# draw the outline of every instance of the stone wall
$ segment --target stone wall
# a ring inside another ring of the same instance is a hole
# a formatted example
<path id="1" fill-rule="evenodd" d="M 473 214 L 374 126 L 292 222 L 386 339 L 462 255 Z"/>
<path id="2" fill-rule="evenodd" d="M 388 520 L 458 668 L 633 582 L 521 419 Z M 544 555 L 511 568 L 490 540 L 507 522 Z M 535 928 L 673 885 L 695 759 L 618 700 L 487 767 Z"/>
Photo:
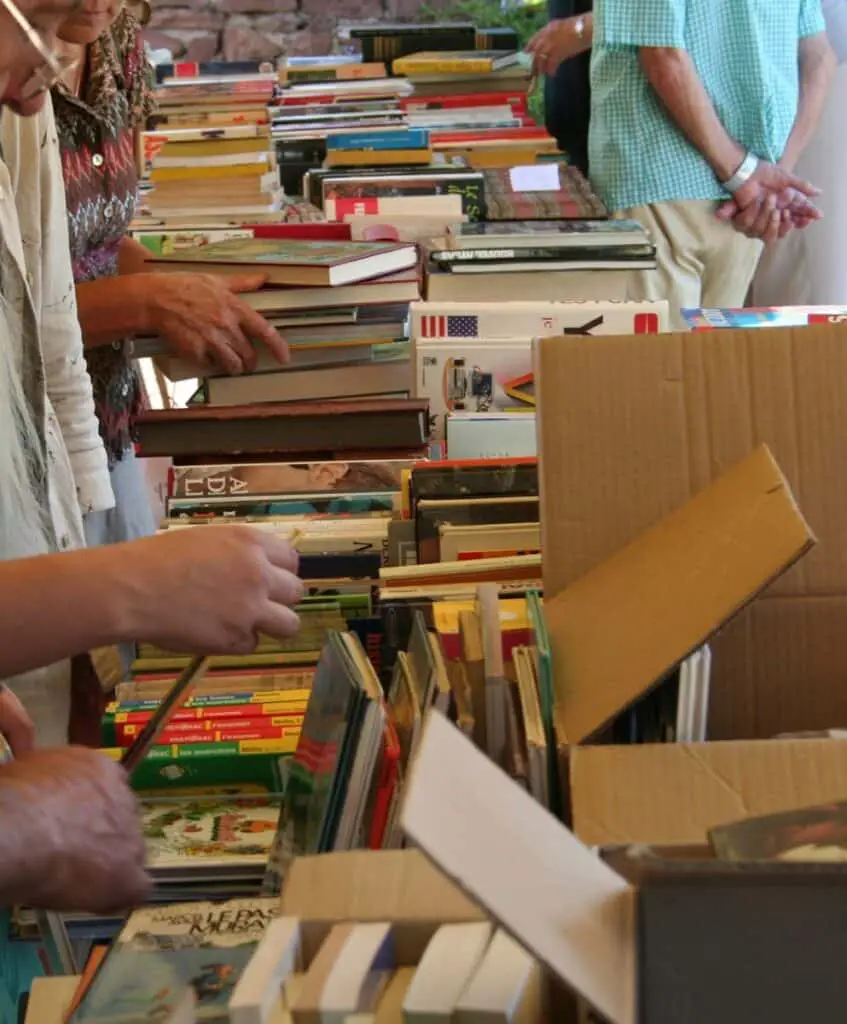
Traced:
<path id="1" fill-rule="evenodd" d="M 170 49 L 176 58 L 189 61 L 271 59 L 284 55 L 305 55 L 333 52 L 337 47 L 337 31 L 340 24 L 365 21 L 414 21 L 423 0 L 341 0 L 340 4 L 331 0 L 152 0 L 152 15 L 146 31 L 147 39 L 152 49 Z"/>

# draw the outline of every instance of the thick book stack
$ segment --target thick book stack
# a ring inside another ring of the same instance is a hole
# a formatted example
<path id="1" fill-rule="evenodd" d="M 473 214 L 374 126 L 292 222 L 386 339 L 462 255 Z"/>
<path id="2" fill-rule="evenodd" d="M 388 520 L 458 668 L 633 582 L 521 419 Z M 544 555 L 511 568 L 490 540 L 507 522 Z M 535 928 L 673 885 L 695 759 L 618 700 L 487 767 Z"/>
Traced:
<path id="1" fill-rule="evenodd" d="M 409 303 L 419 297 L 417 247 L 409 243 L 355 242 L 253 238 L 212 243 L 169 256 L 154 257 L 152 265 L 161 272 L 197 271 L 220 274 L 252 272 L 266 275 L 267 285 L 258 292 L 244 294 L 244 300 L 288 336 L 293 361 L 284 369 L 267 353 L 262 353 L 256 372 L 238 377 L 209 376 L 198 400 L 215 407 L 248 405 L 252 403 L 326 401 L 346 399 L 408 398 L 412 389 L 411 364 L 405 324 Z M 198 377 L 198 367 L 176 361 L 159 363 L 170 380 Z"/>
<path id="2" fill-rule="evenodd" d="M 259 218 L 278 213 L 282 199 L 275 155 L 271 145 L 267 111 L 278 84 L 278 73 L 272 68 L 250 72 L 243 71 L 241 65 L 224 64 L 192 68 L 177 64 L 171 76 L 161 76 L 155 94 L 158 107 L 156 130 L 144 134 L 142 141 L 146 180 L 145 207 L 150 216 L 160 219 L 217 219 L 224 208 L 228 217 Z"/>

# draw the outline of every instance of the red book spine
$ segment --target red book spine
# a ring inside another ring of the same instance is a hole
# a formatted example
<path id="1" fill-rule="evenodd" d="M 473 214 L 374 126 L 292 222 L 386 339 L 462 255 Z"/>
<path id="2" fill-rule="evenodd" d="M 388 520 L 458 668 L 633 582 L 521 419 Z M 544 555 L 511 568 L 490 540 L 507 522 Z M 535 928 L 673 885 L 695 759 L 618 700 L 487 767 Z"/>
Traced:
<path id="1" fill-rule="evenodd" d="M 424 98 L 420 97 L 407 97 L 400 100 L 400 108 L 405 111 L 419 111 L 445 109 L 458 109 L 480 107 L 510 106 L 517 111 L 526 109 L 527 98 L 525 93 L 498 92 L 500 93 L 481 93 L 433 96 Z"/>
<path id="2" fill-rule="evenodd" d="M 178 723 L 162 732 L 156 740 L 156 745 L 188 745 L 201 743 L 205 744 L 223 742 L 240 742 L 250 740 L 267 740 L 291 738 L 295 739 L 299 736 L 302 722 L 291 722 L 285 725 L 242 728 L 240 725 L 223 723 L 220 729 L 202 732 L 183 728 L 185 723 Z M 128 747 L 136 737 L 133 735 L 126 735 L 121 727 L 117 729 L 117 747 Z"/>

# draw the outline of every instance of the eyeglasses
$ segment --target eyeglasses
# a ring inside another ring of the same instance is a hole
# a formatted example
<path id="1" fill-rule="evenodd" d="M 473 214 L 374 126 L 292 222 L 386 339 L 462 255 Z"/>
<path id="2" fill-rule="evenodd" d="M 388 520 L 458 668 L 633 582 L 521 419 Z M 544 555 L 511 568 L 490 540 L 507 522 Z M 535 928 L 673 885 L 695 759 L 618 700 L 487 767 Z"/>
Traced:
<path id="1" fill-rule="evenodd" d="M 0 0 L 0 4 L 9 14 L 24 34 L 27 40 L 40 56 L 42 63 L 34 69 L 20 89 L 20 100 L 28 100 L 47 92 L 78 61 L 56 53 L 47 47 L 40 35 L 24 16 L 13 0 Z"/>

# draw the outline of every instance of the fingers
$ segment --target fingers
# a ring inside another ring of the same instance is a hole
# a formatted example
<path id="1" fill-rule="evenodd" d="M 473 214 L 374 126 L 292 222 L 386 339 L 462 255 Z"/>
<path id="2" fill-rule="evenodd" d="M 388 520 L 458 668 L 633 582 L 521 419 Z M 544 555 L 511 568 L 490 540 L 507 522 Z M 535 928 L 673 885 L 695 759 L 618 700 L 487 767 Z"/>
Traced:
<path id="1" fill-rule="evenodd" d="M 761 239 L 765 241 L 776 239 L 782 215 L 776 206 L 776 197 L 772 194 L 767 194 L 763 200 L 752 218 L 748 223 L 746 231 L 749 237 Z M 739 215 L 738 221 L 741 221 L 743 215 Z"/>
<path id="2" fill-rule="evenodd" d="M 33 722 L 18 699 L 4 684 L 0 684 L 0 732 L 6 739 L 15 758 L 20 758 L 34 750 L 35 746 L 35 727 Z"/>
<path id="3" fill-rule="evenodd" d="M 214 370 L 219 370 L 230 375 L 239 375 L 245 371 L 245 362 L 239 351 L 232 328 L 216 328 L 208 326 L 205 333 L 206 347 L 206 358 Z"/>
<path id="4" fill-rule="evenodd" d="M 248 337 L 264 344 L 271 352 L 278 362 L 287 363 L 290 358 L 290 352 L 287 344 L 280 334 L 270 326 L 263 316 L 244 303 L 237 299 L 238 305 L 237 312 L 239 316 L 240 326 L 243 331 Z"/>
<path id="5" fill-rule="evenodd" d="M 227 289 L 234 293 L 254 292 L 260 289 L 267 281 L 267 275 L 261 274 L 237 274 L 228 276 L 224 279 Z"/>
<path id="6" fill-rule="evenodd" d="M 300 627 L 299 617 L 291 608 L 284 605 L 269 603 L 257 623 L 257 627 L 260 632 L 276 639 L 286 639 L 297 634 Z"/>
<path id="7" fill-rule="evenodd" d="M 820 189 L 801 178 L 790 174 L 786 174 L 785 187 L 793 188 L 804 195 L 811 197 L 817 197 L 822 194 Z"/>
<path id="8" fill-rule="evenodd" d="M 296 551 L 289 542 L 268 531 L 255 530 L 256 539 L 263 548 L 268 561 L 275 567 L 296 575 L 299 568 L 299 557 Z"/>
<path id="9" fill-rule="evenodd" d="M 738 214 L 739 210 L 738 204 L 733 200 L 727 200 L 719 205 L 716 211 L 716 216 L 719 220 L 726 221 L 731 221 Z"/>
<path id="10" fill-rule="evenodd" d="M 300 603 L 303 597 L 305 589 L 303 582 L 294 574 L 285 570 L 273 568 L 269 574 L 268 583 L 268 595 L 273 603 L 292 608 Z"/>

